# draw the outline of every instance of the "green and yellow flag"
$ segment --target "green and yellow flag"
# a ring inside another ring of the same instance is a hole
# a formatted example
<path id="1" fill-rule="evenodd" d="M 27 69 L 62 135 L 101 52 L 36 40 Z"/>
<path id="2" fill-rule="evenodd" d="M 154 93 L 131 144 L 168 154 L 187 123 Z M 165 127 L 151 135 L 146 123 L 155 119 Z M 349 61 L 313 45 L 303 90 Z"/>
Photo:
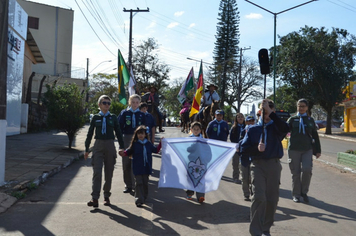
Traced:
<path id="1" fill-rule="evenodd" d="M 118 88 L 119 98 L 119 102 L 126 106 L 127 102 L 126 94 L 125 89 L 125 85 L 129 82 L 130 78 L 130 74 L 128 70 L 125 62 L 119 49 L 118 51 Z"/>

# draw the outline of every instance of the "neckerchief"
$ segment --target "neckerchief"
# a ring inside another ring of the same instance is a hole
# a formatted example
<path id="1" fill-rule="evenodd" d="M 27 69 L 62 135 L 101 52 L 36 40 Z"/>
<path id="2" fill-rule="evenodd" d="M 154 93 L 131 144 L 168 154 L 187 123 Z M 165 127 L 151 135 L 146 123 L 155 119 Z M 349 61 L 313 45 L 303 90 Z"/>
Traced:
<path id="1" fill-rule="evenodd" d="M 264 124 L 264 127 L 262 127 L 264 130 L 265 137 L 264 138 L 265 143 L 264 143 L 266 148 L 267 144 L 267 130 L 266 128 L 273 123 L 273 120 L 268 121 L 270 122 Z M 262 126 L 262 119 L 260 119 L 257 124 L 257 125 Z M 262 133 L 261 135 L 261 140 L 262 138 Z"/>
<path id="2" fill-rule="evenodd" d="M 109 110 L 105 115 L 101 110 L 99 113 L 102 117 L 103 115 L 102 128 L 102 134 L 106 134 L 106 116 L 110 115 L 110 114 Z"/>
<path id="3" fill-rule="evenodd" d="M 218 128 L 217 133 L 218 137 L 220 133 L 220 124 L 225 120 L 217 121 L 216 117 L 214 120 L 218 123 Z"/>
<path id="4" fill-rule="evenodd" d="M 136 112 L 140 111 L 138 107 L 136 110 L 134 110 L 131 108 L 128 110 L 132 111 L 133 115 L 132 116 L 132 128 L 135 128 L 136 127 L 136 123 L 135 114 Z"/>
<path id="5" fill-rule="evenodd" d="M 145 145 L 148 141 L 147 139 L 142 140 L 144 141 L 139 140 L 137 141 L 143 145 L 143 152 L 144 162 L 144 166 L 146 166 L 146 161 L 148 164 L 147 151 Z"/>
<path id="6" fill-rule="evenodd" d="M 188 137 L 196 137 L 203 138 L 202 134 L 199 134 L 199 136 L 194 136 L 196 135 L 192 134 Z"/>
<path id="7" fill-rule="evenodd" d="M 303 116 L 307 116 L 307 113 L 301 114 L 298 112 L 297 115 L 298 116 L 300 117 L 299 122 L 299 133 L 301 133 L 301 129 L 304 135 L 305 133 L 305 129 L 303 121 L 303 117 L 302 119 Z"/>

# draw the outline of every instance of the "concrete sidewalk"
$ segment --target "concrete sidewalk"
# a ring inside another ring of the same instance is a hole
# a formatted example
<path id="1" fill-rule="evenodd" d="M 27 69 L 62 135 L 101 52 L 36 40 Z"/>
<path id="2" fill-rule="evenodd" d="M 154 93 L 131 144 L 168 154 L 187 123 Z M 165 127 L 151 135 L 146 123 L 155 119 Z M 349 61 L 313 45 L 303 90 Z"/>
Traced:
<path id="1" fill-rule="evenodd" d="M 66 134 L 62 132 L 58 133 L 54 132 L 43 132 L 10 136 L 6 137 L 6 157 L 5 178 L 6 184 L 0 188 L 0 213 L 7 210 L 11 205 L 15 203 L 17 199 L 9 195 L 14 192 L 25 192 L 34 188 L 45 181 L 50 177 L 68 166 L 74 161 L 79 159 L 83 154 L 88 125 L 85 125 L 79 132 L 73 142 L 71 151 L 68 148 L 68 139 Z M 325 137 L 341 139 L 356 142 L 356 137 L 336 132 L 332 135 L 324 135 L 321 130 L 318 135 Z M 337 163 L 327 163 L 336 165 L 337 167 Z"/>
<path id="2" fill-rule="evenodd" d="M 0 213 L 4 211 L 18 200 L 10 195 L 15 192 L 22 193 L 37 187 L 40 184 L 44 182 L 50 177 L 68 166 L 74 161 L 80 158 L 83 154 L 88 125 L 85 125 L 78 133 L 72 144 L 72 149 L 68 149 L 69 142 L 67 135 L 63 132 L 43 132 L 10 136 L 6 137 L 6 149 L 5 172 L 5 185 L 0 187 Z"/>

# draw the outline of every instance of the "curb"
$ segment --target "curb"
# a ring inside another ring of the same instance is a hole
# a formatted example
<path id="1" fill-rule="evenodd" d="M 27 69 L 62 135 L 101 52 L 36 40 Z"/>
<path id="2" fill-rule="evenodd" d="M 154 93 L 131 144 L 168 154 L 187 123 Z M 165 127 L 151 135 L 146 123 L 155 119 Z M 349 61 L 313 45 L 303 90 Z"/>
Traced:
<path id="1" fill-rule="evenodd" d="M 10 194 L 16 192 L 20 192 L 20 194 L 25 195 L 26 192 L 35 189 L 41 184 L 45 182 L 51 177 L 58 173 L 62 170 L 66 168 L 74 162 L 74 161 L 79 160 L 84 157 L 84 152 L 80 152 L 77 156 L 78 157 L 74 157 L 70 158 L 67 162 L 58 166 L 49 171 L 44 171 L 42 175 L 39 176 L 33 180 L 30 180 L 24 181 L 14 186 L 7 189 L 2 194 L 0 191 L 0 214 L 4 212 L 8 209 L 20 199 L 22 199 L 11 196 Z"/>

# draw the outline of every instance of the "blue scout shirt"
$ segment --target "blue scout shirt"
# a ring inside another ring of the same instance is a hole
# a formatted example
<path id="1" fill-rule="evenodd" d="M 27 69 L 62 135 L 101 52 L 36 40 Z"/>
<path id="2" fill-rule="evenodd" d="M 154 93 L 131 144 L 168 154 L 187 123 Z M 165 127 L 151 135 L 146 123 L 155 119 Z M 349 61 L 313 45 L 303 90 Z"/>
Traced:
<path id="1" fill-rule="evenodd" d="M 136 125 L 133 129 L 132 124 L 132 120 L 133 112 L 129 110 L 123 110 L 120 114 L 118 118 L 121 130 L 123 134 L 134 134 L 134 132 L 138 126 L 142 125 L 146 125 L 146 117 L 144 113 L 140 111 L 135 112 L 135 115 Z"/>
<path id="2" fill-rule="evenodd" d="M 209 139 L 221 140 L 222 141 L 227 141 L 227 140 L 229 133 L 229 128 L 227 122 L 223 120 L 222 121 L 220 124 L 220 132 L 218 136 L 218 126 L 219 124 L 215 118 L 214 120 L 209 123 L 207 127 L 207 131 L 206 132 Z"/>

